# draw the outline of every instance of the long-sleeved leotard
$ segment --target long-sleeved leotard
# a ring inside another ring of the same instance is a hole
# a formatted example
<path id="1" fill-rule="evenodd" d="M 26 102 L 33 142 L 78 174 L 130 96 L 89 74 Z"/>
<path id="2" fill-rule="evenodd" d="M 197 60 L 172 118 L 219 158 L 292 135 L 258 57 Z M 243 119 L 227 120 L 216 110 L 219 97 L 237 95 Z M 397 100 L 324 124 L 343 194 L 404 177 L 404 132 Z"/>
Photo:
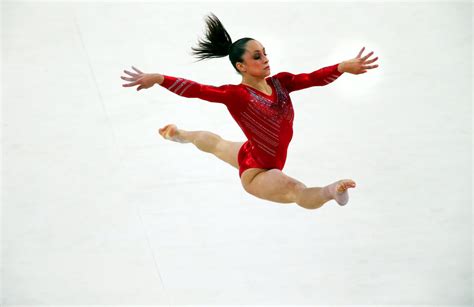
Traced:
<path id="1" fill-rule="evenodd" d="M 293 124 L 294 112 L 289 93 L 314 86 L 324 86 L 336 80 L 342 73 L 337 70 L 339 63 L 315 71 L 311 73 L 296 74 L 281 72 L 265 79 L 272 89 L 272 94 L 268 95 L 258 90 L 243 84 L 228 84 L 217 87 L 198 83 L 191 80 L 164 75 L 164 80 L 160 85 L 180 96 L 191 98 L 198 98 L 217 103 L 223 103 L 227 108 L 248 139 L 242 146 L 238 153 L 239 177 L 248 168 L 260 168 L 269 169 L 276 168 L 282 170 L 286 160 L 288 147 L 293 135 Z"/>

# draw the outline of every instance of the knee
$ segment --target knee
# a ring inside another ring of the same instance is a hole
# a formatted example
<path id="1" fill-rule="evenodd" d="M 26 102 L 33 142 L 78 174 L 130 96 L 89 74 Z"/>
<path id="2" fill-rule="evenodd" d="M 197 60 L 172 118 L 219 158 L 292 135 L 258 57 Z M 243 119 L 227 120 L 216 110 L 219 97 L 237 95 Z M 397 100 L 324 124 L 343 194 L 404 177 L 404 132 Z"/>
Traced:
<path id="1" fill-rule="evenodd" d="M 302 192 L 307 188 L 307 186 L 301 182 L 296 181 L 292 181 L 288 183 L 289 198 L 294 202 L 297 203 L 300 197 Z"/>
<path id="2" fill-rule="evenodd" d="M 296 181 L 290 180 L 285 183 L 281 188 L 281 190 L 275 192 L 278 196 L 279 201 L 283 203 L 298 203 L 298 202 L 303 191 L 306 187 L 303 183 Z"/>
<path id="3" fill-rule="evenodd" d="M 193 141 L 194 144 L 201 150 L 206 152 L 213 153 L 218 149 L 218 145 L 222 139 L 223 138 L 218 135 L 208 131 L 200 131 L 196 136 Z"/>
<path id="4" fill-rule="evenodd" d="M 250 194 L 260 198 L 281 203 L 293 203 L 298 201 L 303 190 L 307 188 L 302 182 L 282 174 L 281 170 L 275 169 L 270 169 L 265 171 L 261 171 L 255 174 L 249 173 L 244 173 L 242 179 L 243 188 Z M 260 175 L 260 173 L 264 174 L 266 175 Z"/>

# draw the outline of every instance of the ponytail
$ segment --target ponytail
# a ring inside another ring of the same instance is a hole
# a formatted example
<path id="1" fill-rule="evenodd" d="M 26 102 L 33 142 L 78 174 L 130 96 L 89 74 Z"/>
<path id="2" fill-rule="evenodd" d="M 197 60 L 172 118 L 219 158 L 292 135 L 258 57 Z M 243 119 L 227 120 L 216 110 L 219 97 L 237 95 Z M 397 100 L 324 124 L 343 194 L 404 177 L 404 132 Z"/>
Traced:
<path id="1" fill-rule="evenodd" d="M 218 18 L 211 12 L 211 16 L 208 16 L 206 21 L 207 27 L 206 40 L 199 40 L 199 48 L 190 48 L 194 51 L 193 54 L 199 58 L 198 62 L 199 61 L 209 58 L 214 58 L 223 57 L 229 55 L 232 41 L 230 36 Z"/>
<path id="2" fill-rule="evenodd" d="M 240 72 L 236 66 L 236 62 L 243 62 L 243 55 L 246 50 L 245 48 L 248 41 L 253 39 L 248 37 L 242 38 L 233 43 L 231 37 L 217 17 L 211 12 L 207 18 L 206 25 L 207 25 L 206 38 L 208 40 L 199 40 L 198 44 L 198 48 L 191 47 L 193 54 L 197 57 L 199 61 L 210 58 L 215 58 L 224 57 L 228 55 L 231 62 L 236 71 L 240 74 Z"/>

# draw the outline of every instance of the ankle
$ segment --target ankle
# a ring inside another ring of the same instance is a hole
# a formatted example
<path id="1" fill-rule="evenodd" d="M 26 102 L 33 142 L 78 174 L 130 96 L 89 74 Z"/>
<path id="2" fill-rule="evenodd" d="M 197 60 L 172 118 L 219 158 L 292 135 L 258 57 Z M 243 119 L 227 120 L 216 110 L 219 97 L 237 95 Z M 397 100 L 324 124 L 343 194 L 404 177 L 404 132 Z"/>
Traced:
<path id="1" fill-rule="evenodd" d="M 176 137 L 181 140 L 186 142 L 190 142 L 193 143 L 193 139 L 192 134 L 191 134 L 187 131 L 181 129 L 177 129 L 177 130 L 175 134 L 175 138 Z"/>
<path id="2" fill-rule="evenodd" d="M 297 195 L 296 199 L 296 203 L 300 206 L 307 209 L 315 209 L 319 208 L 333 198 L 328 198 L 325 192 L 323 192 L 323 188 L 317 187 L 311 187 L 309 188 L 305 188 Z"/>
<path id="3" fill-rule="evenodd" d="M 323 198 L 327 201 L 333 200 L 334 198 L 334 196 L 332 194 L 330 189 L 331 189 L 330 185 L 324 187 L 322 187 L 320 191 Z"/>

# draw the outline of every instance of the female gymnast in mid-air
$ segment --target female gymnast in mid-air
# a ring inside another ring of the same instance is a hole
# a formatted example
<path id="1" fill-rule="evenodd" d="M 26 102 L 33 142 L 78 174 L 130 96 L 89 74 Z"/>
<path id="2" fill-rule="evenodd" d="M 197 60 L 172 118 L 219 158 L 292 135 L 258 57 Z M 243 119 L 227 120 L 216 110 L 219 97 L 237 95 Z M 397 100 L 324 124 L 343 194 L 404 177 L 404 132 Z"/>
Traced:
<path id="1" fill-rule="evenodd" d="M 357 186 L 352 179 L 343 179 L 323 187 L 308 187 L 301 182 L 288 176 L 282 172 L 287 156 L 287 149 L 293 134 L 293 122 L 294 112 L 289 94 L 294 91 L 316 86 L 324 86 L 334 81 L 345 72 L 353 74 L 361 74 L 379 65 L 367 65 L 376 61 L 377 57 L 369 61 L 372 52 L 362 57 L 364 46 L 360 51 L 356 58 L 317 70 L 311 73 L 293 74 L 286 72 L 281 72 L 270 77 L 269 61 L 264 46 L 257 40 L 246 37 L 233 42 L 219 19 L 211 13 L 206 22 L 207 26 L 206 41 L 199 41 L 199 48 L 191 48 L 200 60 L 228 56 L 234 68 L 242 77 L 241 84 L 228 84 L 217 87 L 198 83 L 190 80 L 156 73 L 145 73 L 132 66 L 134 72 L 124 70 L 128 77 L 121 76 L 122 80 L 131 81 L 123 87 L 139 85 L 136 91 L 149 88 L 156 83 L 178 95 L 189 98 L 198 98 L 212 102 L 224 104 L 247 138 L 246 142 L 234 142 L 225 140 L 218 135 L 208 131 L 186 131 L 173 124 L 169 124 L 158 130 L 159 134 L 166 139 L 182 143 L 192 143 L 202 151 L 210 153 L 238 169 L 241 182 L 245 191 L 259 198 L 279 203 L 295 203 L 306 209 L 316 209 L 332 199 L 342 206 L 348 203 L 348 189 Z"/>

